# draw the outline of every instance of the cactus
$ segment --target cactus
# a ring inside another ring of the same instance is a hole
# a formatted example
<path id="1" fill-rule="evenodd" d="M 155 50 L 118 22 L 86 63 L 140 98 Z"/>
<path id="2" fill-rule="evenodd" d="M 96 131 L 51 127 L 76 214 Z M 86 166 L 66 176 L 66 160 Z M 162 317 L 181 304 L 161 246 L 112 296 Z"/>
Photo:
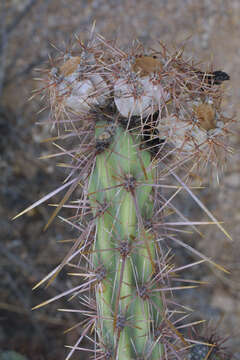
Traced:
<path id="1" fill-rule="evenodd" d="M 198 285 L 193 281 L 187 286 L 177 275 L 183 269 L 174 265 L 172 252 L 164 241 L 176 242 L 194 253 L 200 259 L 182 268 L 190 268 L 204 262 L 208 262 L 224 271 L 222 267 L 177 238 L 177 225 L 196 227 L 199 223 L 187 219 L 173 206 L 172 201 L 180 191 L 185 190 L 208 216 L 212 222 L 229 238 L 228 233 L 196 196 L 191 188 L 192 177 L 208 168 L 221 171 L 227 156 L 232 150 L 228 143 L 229 128 L 233 120 L 224 117 L 221 107 L 223 95 L 222 82 L 230 78 L 222 71 L 200 71 L 193 61 L 185 61 L 181 49 L 171 54 L 163 44 L 161 50 L 148 52 L 139 43 L 133 44 L 128 54 L 98 35 L 91 34 L 91 38 L 87 44 L 78 39 L 79 50 L 51 61 L 52 67 L 43 78 L 45 85 L 41 90 L 51 101 L 51 122 L 57 131 L 54 141 L 58 141 L 59 154 L 66 157 L 64 165 L 69 171 L 65 184 L 24 211 L 20 215 L 50 198 L 58 192 L 68 189 L 48 222 L 47 227 L 63 207 L 71 208 L 77 212 L 69 219 L 61 218 L 79 231 L 79 236 L 60 265 L 42 280 L 36 287 L 47 281 L 52 281 L 64 266 L 68 265 L 76 271 L 72 275 L 82 276 L 84 280 L 77 286 L 37 306 L 39 307 L 64 296 L 71 295 L 81 300 L 83 307 L 79 312 L 87 317 L 82 324 L 82 334 L 67 356 L 68 360 L 75 350 L 82 350 L 81 341 L 95 330 L 92 351 L 95 359 L 188 359 L 225 358 L 220 348 L 213 342 L 205 340 L 194 346 L 197 340 L 186 339 L 180 325 L 187 316 L 187 309 L 172 299 L 175 290 L 183 290 Z M 168 220 L 169 213 L 177 215 L 181 220 Z M 163 194 L 163 189 L 174 191 L 167 199 Z M 82 194 L 74 198 L 76 188 Z"/>

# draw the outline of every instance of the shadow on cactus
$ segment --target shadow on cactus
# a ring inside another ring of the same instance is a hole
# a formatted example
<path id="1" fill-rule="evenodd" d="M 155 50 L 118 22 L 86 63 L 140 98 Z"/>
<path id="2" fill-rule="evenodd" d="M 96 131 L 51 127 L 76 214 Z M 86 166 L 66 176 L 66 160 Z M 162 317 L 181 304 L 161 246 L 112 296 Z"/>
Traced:
<path id="1" fill-rule="evenodd" d="M 189 319 L 190 311 L 186 306 L 177 303 L 174 299 L 175 292 L 198 286 L 198 281 L 188 280 L 187 284 L 179 275 L 181 271 L 207 262 L 223 271 L 228 271 L 178 238 L 185 227 L 196 232 L 199 225 L 207 223 L 187 219 L 174 205 L 174 199 L 181 192 L 187 192 L 209 218 L 208 224 L 215 224 L 226 236 L 230 237 L 221 224 L 196 196 L 191 185 L 193 174 L 200 174 L 210 167 L 215 173 L 221 172 L 227 157 L 232 151 L 229 143 L 230 127 L 233 119 L 224 117 L 221 107 L 223 95 L 222 82 L 230 78 L 224 71 L 201 71 L 193 61 L 185 61 L 181 50 L 171 53 L 160 43 L 161 50 L 148 52 L 140 43 L 133 44 L 127 53 L 100 36 L 92 33 L 87 45 L 78 39 L 78 48 L 73 52 L 51 61 L 52 68 L 46 71 L 43 77 L 44 86 L 41 91 L 50 103 L 51 111 L 50 121 L 57 134 L 53 139 L 59 151 L 55 156 L 63 156 L 65 162 L 60 164 L 68 173 L 63 185 L 28 208 L 18 216 L 49 199 L 61 191 L 66 191 L 48 223 L 47 228 L 63 207 L 71 208 L 74 216 L 61 219 L 78 231 L 78 235 L 61 264 L 42 280 L 35 288 L 54 279 L 65 265 L 72 269 L 71 276 L 78 276 L 83 279 L 77 286 L 37 306 L 37 308 L 65 296 L 79 299 L 81 306 L 78 313 L 86 319 L 77 325 L 81 328 L 81 335 L 75 345 L 71 346 L 67 359 L 77 350 L 84 353 L 88 352 L 95 359 L 216 359 L 225 357 L 209 350 L 208 345 L 201 345 L 202 341 L 188 339 L 182 330 L 194 325 Z M 174 265 L 173 252 L 168 245 L 172 243 L 178 243 L 196 256 L 196 261 L 180 268 Z M 82 343 L 84 338 L 91 339 L 92 348 L 84 349 Z M 168 214 L 176 214 L 177 220 L 172 221 Z"/>

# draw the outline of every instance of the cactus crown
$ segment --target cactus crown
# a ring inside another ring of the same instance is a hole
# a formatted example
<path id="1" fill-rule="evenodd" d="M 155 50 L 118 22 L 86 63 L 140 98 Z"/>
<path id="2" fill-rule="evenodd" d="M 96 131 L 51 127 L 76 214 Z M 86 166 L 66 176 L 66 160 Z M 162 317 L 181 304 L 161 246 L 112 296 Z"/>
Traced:
<path id="1" fill-rule="evenodd" d="M 187 327 L 188 310 L 185 306 L 176 303 L 172 296 L 176 290 L 183 290 L 196 285 L 194 281 L 186 286 L 178 275 L 182 268 L 173 265 L 173 253 L 169 247 L 172 242 L 177 242 L 201 258 L 184 268 L 190 268 L 204 261 L 214 262 L 177 238 L 177 225 L 190 226 L 195 230 L 195 222 L 188 220 L 171 202 L 182 189 L 186 191 L 228 237 L 226 232 L 221 225 L 194 194 L 190 187 L 192 176 L 209 167 L 221 170 L 227 154 L 232 151 L 228 143 L 231 120 L 224 116 L 221 107 L 223 95 L 222 82 L 230 78 L 223 71 L 200 71 L 197 63 L 184 60 L 182 49 L 171 54 L 163 44 L 158 51 L 146 51 L 140 43 L 134 44 L 127 53 L 99 35 L 94 35 L 87 44 L 78 40 L 79 49 L 52 61 L 52 67 L 44 78 L 44 92 L 50 100 L 51 110 L 51 122 L 58 131 L 55 140 L 61 143 L 59 155 L 65 156 L 65 165 L 69 172 L 64 185 L 44 199 L 45 200 L 58 191 L 68 189 L 49 221 L 48 226 L 62 207 L 67 206 L 75 211 L 74 216 L 64 220 L 78 230 L 79 234 L 62 263 L 36 286 L 53 279 L 65 265 L 73 267 L 75 274 L 84 278 L 80 284 L 44 303 L 48 303 L 63 296 L 77 297 L 83 305 L 78 314 L 87 317 L 81 324 L 81 336 L 69 352 L 67 359 L 77 350 L 83 350 L 81 344 L 84 337 L 88 339 L 95 329 L 95 335 L 91 341 L 93 345 L 89 350 L 94 359 L 202 359 L 224 357 L 215 343 L 209 344 L 185 338 L 182 329 Z M 179 217 L 178 221 L 167 220 L 174 214 Z M 164 195 L 165 188 L 169 192 Z"/>

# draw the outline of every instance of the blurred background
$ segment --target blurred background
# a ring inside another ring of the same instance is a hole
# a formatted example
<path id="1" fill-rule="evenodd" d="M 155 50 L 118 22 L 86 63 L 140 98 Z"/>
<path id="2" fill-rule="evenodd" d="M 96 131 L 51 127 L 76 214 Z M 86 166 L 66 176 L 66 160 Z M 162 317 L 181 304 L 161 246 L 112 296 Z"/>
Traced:
<path id="1" fill-rule="evenodd" d="M 51 213 L 51 208 L 43 205 L 13 222 L 10 218 L 58 186 L 64 178 L 62 171 L 55 168 L 53 160 L 39 160 L 39 157 L 51 151 L 51 146 L 40 143 L 49 136 L 47 126 L 36 126 L 37 121 L 41 123 L 48 118 L 48 109 L 38 113 L 47 104 L 39 98 L 27 101 L 38 84 L 33 80 L 37 75 L 35 69 L 43 67 L 48 60 L 47 56 L 66 52 L 71 46 L 75 34 L 84 39 L 92 24 L 96 20 L 96 31 L 108 39 L 118 39 L 119 46 L 126 48 L 136 38 L 148 46 L 155 46 L 158 40 L 170 45 L 180 47 L 184 44 L 186 57 L 193 57 L 203 63 L 202 70 L 211 61 L 216 70 L 223 70 L 230 75 L 231 81 L 226 84 L 226 96 L 224 105 L 228 113 L 235 113 L 238 121 L 240 109 L 240 0 L 235 0 L 88 0 L 1 0 L 0 7 L 0 200 L 0 351 L 14 350 L 31 360 L 63 360 L 66 354 L 65 344 L 73 344 L 80 330 L 64 333 L 66 329 L 80 320 L 77 316 L 56 312 L 57 308 L 69 307 L 65 299 L 33 312 L 32 307 L 70 287 L 69 279 L 63 271 L 52 286 L 31 292 L 32 287 L 60 262 L 67 248 L 56 241 L 74 237 L 73 230 L 56 220 L 46 232 L 42 231 Z M 226 229 L 234 240 L 229 242 L 213 225 L 201 228 L 204 236 L 191 239 L 192 245 L 231 271 L 229 277 L 205 265 L 193 272 L 193 278 L 209 281 L 209 285 L 180 296 L 182 302 L 196 309 L 193 318 L 213 319 L 222 334 L 230 337 L 229 344 L 231 351 L 235 352 L 236 359 L 240 359 L 240 238 L 240 143 L 239 128 L 237 125 L 230 141 L 236 150 L 230 161 L 219 186 L 209 184 L 197 194 L 219 220 L 223 220 Z M 204 219 L 203 215 L 189 198 L 183 196 L 178 199 L 179 208 L 192 219 Z M 194 260 L 191 254 L 187 254 L 176 247 L 176 259 L 181 263 Z M 77 309 L 77 303 L 72 303 L 72 307 Z"/>

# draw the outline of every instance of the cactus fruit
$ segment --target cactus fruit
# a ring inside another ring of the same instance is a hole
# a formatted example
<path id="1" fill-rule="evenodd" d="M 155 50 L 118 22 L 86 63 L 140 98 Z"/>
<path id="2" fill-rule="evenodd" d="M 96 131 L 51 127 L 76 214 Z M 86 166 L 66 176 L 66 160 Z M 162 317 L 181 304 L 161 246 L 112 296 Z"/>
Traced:
<path id="1" fill-rule="evenodd" d="M 99 35 L 94 35 L 87 45 L 78 39 L 79 51 L 52 62 L 53 66 L 44 78 L 45 85 L 42 90 L 50 100 L 51 110 L 51 122 L 59 132 L 54 140 L 65 141 L 65 146 L 59 146 L 60 154 L 66 157 L 66 168 L 70 171 L 63 186 L 31 207 L 35 206 L 68 187 L 67 192 L 55 210 L 49 224 L 63 206 L 78 210 L 73 217 L 64 220 L 79 231 L 79 236 L 61 264 L 36 286 L 54 278 L 65 265 L 73 267 L 76 275 L 82 276 L 84 280 L 81 284 L 49 300 L 45 304 L 63 296 L 71 295 L 80 299 L 84 308 L 78 312 L 88 317 L 82 324 L 81 336 L 68 354 L 67 359 L 77 350 L 83 350 L 81 343 L 84 337 L 88 338 L 95 331 L 90 351 L 95 359 L 207 359 L 208 345 L 192 345 L 180 329 L 188 310 L 172 299 L 175 290 L 182 290 L 195 286 L 195 281 L 186 287 L 177 275 L 182 268 L 173 265 L 172 251 L 166 246 L 165 240 L 177 241 L 200 256 L 201 260 L 183 267 L 192 267 L 204 261 L 214 262 L 176 238 L 175 225 L 180 224 L 195 227 L 195 223 L 187 220 L 171 202 L 181 190 L 185 189 L 223 232 L 228 236 L 222 226 L 196 197 L 190 188 L 191 174 L 204 170 L 207 165 L 221 171 L 226 155 L 232 151 L 228 143 L 229 128 L 233 120 L 224 116 L 221 107 L 223 92 L 221 82 L 230 78 L 224 72 L 203 72 L 196 70 L 197 66 L 184 60 L 182 50 L 170 53 L 163 44 L 160 51 L 148 52 L 139 44 L 126 53 Z M 171 212 L 181 217 L 180 223 L 167 221 L 167 217 Z M 161 194 L 164 188 L 175 191 L 167 199 Z M 77 188 L 78 198 L 73 197 Z M 226 75 L 217 78 L 217 73 Z M 72 195 L 73 202 L 68 201 Z"/>

